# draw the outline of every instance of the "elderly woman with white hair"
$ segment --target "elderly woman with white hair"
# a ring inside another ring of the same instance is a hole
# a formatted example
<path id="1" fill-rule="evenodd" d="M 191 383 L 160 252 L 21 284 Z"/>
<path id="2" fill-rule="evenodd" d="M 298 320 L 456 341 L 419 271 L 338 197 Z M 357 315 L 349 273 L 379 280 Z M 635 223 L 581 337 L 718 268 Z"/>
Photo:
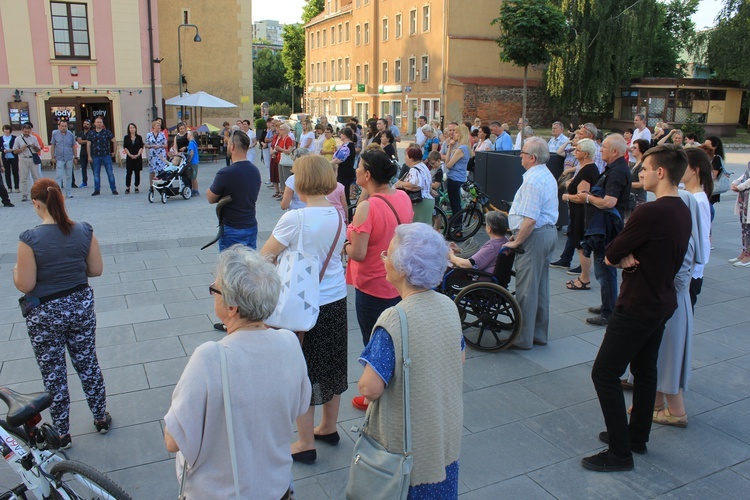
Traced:
<path id="1" fill-rule="evenodd" d="M 227 335 L 219 341 L 202 344 L 195 350 L 174 390 L 170 409 L 165 417 L 165 441 L 168 452 L 177 452 L 176 465 L 179 481 L 187 473 L 184 492 L 187 498 L 235 498 L 235 490 L 222 386 L 219 348 L 225 352 L 231 407 L 236 463 L 241 464 L 242 473 L 237 477 L 240 498 L 288 498 L 292 474 L 292 458 L 289 452 L 289 444 L 293 436 L 295 419 L 306 412 L 310 404 L 311 388 L 303 355 L 297 337 L 291 331 L 269 329 L 263 324 L 276 307 L 281 285 L 274 267 L 257 253 L 242 245 L 235 245 L 220 253 L 215 282 L 207 288 L 214 300 L 214 311 L 226 326 Z"/>
<path id="2" fill-rule="evenodd" d="M 397 308 L 403 309 L 407 318 L 409 351 L 411 360 L 409 378 L 411 425 L 411 448 L 414 459 L 410 480 L 409 498 L 456 498 L 458 494 L 458 473 L 463 415 L 462 382 L 463 339 L 457 309 L 449 298 L 432 290 L 442 279 L 449 248 L 442 236 L 425 223 L 399 225 L 388 249 L 381 254 L 388 280 L 398 291 L 402 299 L 397 306 L 386 309 L 379 317 L 371 339 L 359 360 L 366 367 L 357 388 L 371 402 L 367 414 L 369 421 L 364 432 L 391 452 L 403 451 L 403 415 L 402 330 Z M 369 492 L 359 492 L 363 499 Z"/>
<path id="3" fill-rule="evenodd" d="M 421 127 L 421 132 L 425 135 L 426 139 L 423 145 L 423 152 L 422 161 L 426 161 L 428 158 L 430 152 L 435 151 L 439 151 L 440 147 L 440 142 L 435 129 L 431 125 L 427 124 Z"/>
<path id="4" fill-rule="evenodd" d="M 572 151 L 579 166 L 576 174 L 567 184 L 566 191 L 562 196 L 562 201 L 568 203 L 569 221 L 568 233 L 578 252 L 581 265 L 581 273 L 579 277 L 566 283 L 568 290 L 590 290 L 590 284 L 591 258 L 584 255 L 581 242 L 584 238 L 585 228 L 585 212 L 584 205 L 586 201 L 586 196 L 592 186 L 595 186 L 600 176 L 598 169 L 594 161 L 596 150 L 596 143 L 590 139 L 580 139 Z"/>
<path id="5" fill-rule="evenodd" d="M 290 154 L 294 149 L 294 141 L 290 136 L 290 128 L 288 124 L 282 124 L 278 126 L 277 133 L 270 145 L 271 155 L 270 181 L 274 187 L 275 192 L 272 196 L 278 199 L 282 199 L 282 193 L 281 186 L 285 184 L 286 180 L 291 173 L 291 167 L 283 167 L 279 164 L 283 154 Z"/>

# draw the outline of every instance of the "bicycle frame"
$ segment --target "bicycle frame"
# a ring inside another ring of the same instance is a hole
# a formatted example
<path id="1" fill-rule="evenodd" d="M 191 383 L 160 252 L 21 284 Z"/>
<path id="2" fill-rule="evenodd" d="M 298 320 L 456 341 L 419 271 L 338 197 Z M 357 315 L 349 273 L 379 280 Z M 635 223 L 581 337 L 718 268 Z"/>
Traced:
<path id="1" fill-rule="evenodd" d="M 38 499 L 47 498 L 51 495 L 52 488 L 50 483 L 54 482 L 54 478 L 46 472 L 53 463 L 67 459 L 49 450 L 39 450 L 34 443 L 28 443 L 29 451 L 25 450 L 22 443 L 18 442 L 6 429 L 6 422 L 0 419 L 0 438 L 4 459 L 21 478 L 28 491 L 32 492 Z M 15 492 L 9 496 L 0 495 L 0 499 L 5 498 L 15 498 Z"/>

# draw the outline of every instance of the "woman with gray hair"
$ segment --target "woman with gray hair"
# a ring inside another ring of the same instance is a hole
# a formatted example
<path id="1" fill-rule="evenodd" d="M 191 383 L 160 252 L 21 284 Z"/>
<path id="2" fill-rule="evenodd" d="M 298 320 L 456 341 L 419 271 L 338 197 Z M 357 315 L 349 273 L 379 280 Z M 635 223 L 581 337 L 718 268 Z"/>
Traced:
<path id="1" fill-rule="evenodd" d="M 410 393 L 412 467 L 409 498 L 457 498 L 458 474 L 463 415 L 462 386 L 463 339 L 457 309 L 449 298 L 432 290 L 442 279 L 449 249 L 443 237 L 427 224 L 413 223 L 398 226 L 388 249 L 381 254 L 388 280 L 398 291 L 402 299 L 398 305 L 387 309 L 380 315 L 370 341 L 360 357 L 364 372 L 358 383 L 358 389 L 369 401 L 367 435 L 392 452 L 403 451 L 401 422 L 403 418 L 402 330 L 397 308 L 404 309 L 408 326 L 408 343 L 411 360 L 409 389 Z"/>
<path id="2" fill-rule="evenodd" d="M 485 229 L 490 239 L 470 258 L 463 258 L 455 255 L 460 252 L 460 248 L 453 242 L 449 243 L 450 248 L 449 261 L 455 267 L 467 269 L 474 269 L 492 274 L 494 273 L 495 265 L 499 252 L 508 239 L 509 230 L 507 216 L 498 211 L 491 211 L 486 214 L 485 221 Z"/>
<path id="3" fill-rule="evenodd" d="M 306 366 L 297 338 L 291 331 L 269 329 L 263 323 L 275 310 L 280 290 L 280 281 L 274 267 L 257 253 L 242 245 L 235 245 L 220 253 L 215 282 L 207 288 L 214 300 L 214 311 L 226 326 L 227 335 L 219 341 L 205 343 L 195 350 L 173 392 L 171 406 L 165 417 L 165 441 L 168 452 L 177 452 L 176 467 L 179 482 L 186 473 L 185 491 L 186 498 L 233 498 L 235 494 L 223 395 L 219 348 L 226 353 L 229 392 L 231 400 L 234 440 L 237 463 L 242 464 L 242 472 L 237 478 L 241 498 L 288 498 L 292 473 L 292 458 L 289 452 L 289 444 L 293 436 L 295 419 L 306 412 L 310 404 L 311 389 Z"/>
<path id="4" fill-rule="evenodd" d="M 568 290 L 590 290 L 590 282 L 591 258 L 585 256 L 581 244 L 585 231 L 585 214 L 584 205 L 586 201 L 586 195 L 597 182 L 600 175 L 594 160 L 596 152 L 596 143 L 591 139 L 580 139 L 574 148 L 573 152 L 579 165 L 578 171 L 566 186 L 566 191 L 562 196 L 562 202 L 568 202 L 569 216 L 570 216 L 568 230 L 578 252 L 581 265 L 581 273 L 579 277 L 566 283 Z"/>
<path id="5" fill-rule="evenodd" d="M 435 151 L 439 151 L 440 147 L 440 142 L 435 129 L 431 125 L 427 124 L 423 126 L 422 125 L 421 130 L 426 138 L 425 142 L 423 146 L 423 152 L 422 161 L 426 161 L 428 158 L 430 152 Z"/>

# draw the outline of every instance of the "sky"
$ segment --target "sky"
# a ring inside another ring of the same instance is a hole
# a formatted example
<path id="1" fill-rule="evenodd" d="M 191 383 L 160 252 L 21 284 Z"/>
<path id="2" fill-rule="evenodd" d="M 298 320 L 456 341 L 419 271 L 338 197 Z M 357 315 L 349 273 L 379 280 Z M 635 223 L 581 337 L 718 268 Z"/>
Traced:
<path id="1" fill-rule="evenodd" d="M 255 21 L 266 20 L 276 20 L 284 24 L 300 22 L 302 9 L 306 0 L 283 0 L 282 2 L 271 0 L 252 0 L 253 18 Z M 697 28 L 709 27 L 714 25 L 714 20 L 723 5 L 723 0 L 701 0 L 699 8 L 693 18 Z M 279 8 L 281 4 L 284 8 Z"/>

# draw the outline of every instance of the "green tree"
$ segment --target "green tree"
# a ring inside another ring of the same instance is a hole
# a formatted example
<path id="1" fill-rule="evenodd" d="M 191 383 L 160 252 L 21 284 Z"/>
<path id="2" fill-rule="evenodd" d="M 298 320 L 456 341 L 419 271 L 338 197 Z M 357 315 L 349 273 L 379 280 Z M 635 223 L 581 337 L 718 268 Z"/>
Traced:
<path id="1" fill-rule="evenodd" d="M 500 26 L 501 34 L 496 40 L 501 49 L 500 54 L 501 61 L 511 62 L 524 68 L 523 98 L 522 117 L 525 124 L 527 101 L 527 84 L 528 66 L 533 65 L 543 65 L 549 63 L 552 56 L 561 54 L 566 31 L 565 18 L 561 10 L 546 0 L 505 0 L 500 9 L 500 17 L 493 20 L 490 24 Z"/>
<path id="2" fill-rule="evenodd" d="M 646 76 L 653 64 L 651 54 L 662 50 L 661 44 L 656 44 L 649 34 L 662 32 L 664 17 L 656 0 L 557 0 L 560 4 L 569 28 L 565 33 L 564 51 L 552 57 L 546 75 L 546 87 L 557 111 L 569 113 L 583 111 L 590 113 L 604 113 L 610 111 L 615 97 L 621 87 L 628 85 L 631 78 Z"/>
<path id="3" fill-rule="evenodd" d="M 322 12 L 325 6 L 325 0 L 308 0 L 306 4 L 303 7 L 303 11 L 302 16 L 303 24 L 306 24 L 315 17 Z"/>
<path id="4" fill-rule="evenodd" d="M 253 64 L 253 84 L 255 89 L 264 91 L 265 90 L 281 88 L 287 85 L 281 53 L 265 48 L 258 51 L 256 59 Z"/>
<path id="5" fill-rule="evenodd" d="M 725 0 L 725 4 L 717 19 L 717 25 L 709 36 L 707 55 L 708 63 L 718 78 L 739 80 L 743 86 L 750 86 L 750 36 L 750 3 L 745 0 Z"/>

